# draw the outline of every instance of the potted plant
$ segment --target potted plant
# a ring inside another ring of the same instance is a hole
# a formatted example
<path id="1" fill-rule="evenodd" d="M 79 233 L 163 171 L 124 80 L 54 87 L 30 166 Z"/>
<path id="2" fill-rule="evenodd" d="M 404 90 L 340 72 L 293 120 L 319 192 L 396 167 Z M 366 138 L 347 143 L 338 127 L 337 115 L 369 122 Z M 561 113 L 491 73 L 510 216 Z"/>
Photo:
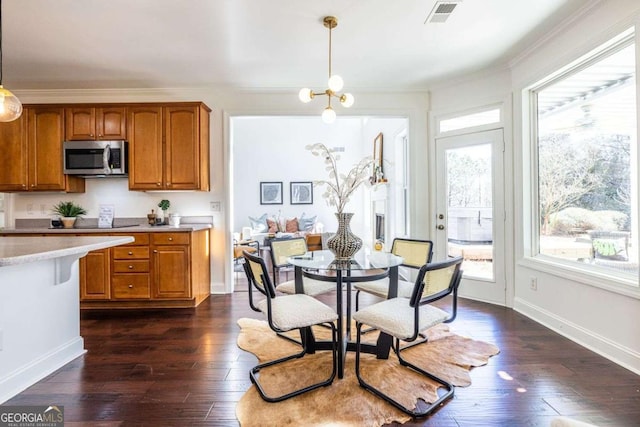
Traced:
<path id="1" fill-rule="evenodd" d="M 79 217 L 86 214 L 87 212 L 83 207 L 70 201 L 65 202 L 60 202 L 53 207 L 53 212 L 59 215 L 63 224 L 64 228 L 73 228 L 77 217 Z"/>
<path id="2" fill-rule="evenodd" d="M 159 202 L 158 206 L 162 211 L 161 223 L 166 225 L 167 221 L 167 216 L 166 211 L 169 209 L 170 205 L 170 201 L 165 199 L 164 199 Z"/>

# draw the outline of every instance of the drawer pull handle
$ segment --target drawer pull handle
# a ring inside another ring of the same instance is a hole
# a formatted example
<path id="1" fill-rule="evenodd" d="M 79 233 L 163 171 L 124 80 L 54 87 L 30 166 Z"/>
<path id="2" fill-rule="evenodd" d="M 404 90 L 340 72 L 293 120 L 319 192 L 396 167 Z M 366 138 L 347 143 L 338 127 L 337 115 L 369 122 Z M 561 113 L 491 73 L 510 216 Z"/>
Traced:
<path id="1" fill-rule="evenodd" d="M 129 251 L 128 254 L 129 255 L 133 255 L 133 252 Z"/>
<path id="2" fill-rule="evenodd" d="M 128 266 L 129 269 L 133 269 L 133 266 L 131 265 Z"/>
<path id="3" fill-rule="evenodd" d="M 128 285 L 129 288 L 133 288 L 133 285 L 131 284 Z"/>
<path id="4" fill-rule="evenodd" d="M 173 238 L 171 237 L 168 238 L 169 241 L 173 241 Z"/>
<path id="5" fill-rule="evenodd" d="M 158 251 L 157 250 L 153 250 L 154 253 L 158 253 Z"/>

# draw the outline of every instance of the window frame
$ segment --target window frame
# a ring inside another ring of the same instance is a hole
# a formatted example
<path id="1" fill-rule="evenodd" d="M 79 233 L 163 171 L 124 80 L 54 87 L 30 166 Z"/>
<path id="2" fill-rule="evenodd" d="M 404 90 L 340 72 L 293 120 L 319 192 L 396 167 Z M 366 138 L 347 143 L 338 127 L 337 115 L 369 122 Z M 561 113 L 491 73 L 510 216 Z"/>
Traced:
<path id="1" fill-rule="evenodd" d="M 547 272 L 553 275 L 625 295 L 640 299 L 640 274 L 617 273 L 613 270 L 591 265 L 587 268 L 579 262 L 546 255 L 540 253 L 540 220 L 538 150 L 538 118 L 537 93 L 568 76 L 572 75 L 629 46 L 635 44 L 636 55 L 635 59 L 636 107 L 636 127 L 640 128 L 639 106 L 640 100 L 639 68 L 640 52 L 636 29 L 632 26 L 599 46 L 522 90 L 523 167 L 523 188 L 529 196 L 524 198 L 523 215 L 523 256 L 518 265 Z M 637 236 L 633 236 L 632 244 L 638 245 L 640 240 Z M 640 154 L 635 157 L 636 165 L 640 168 Z M 636 184 L 640 184 L 640 172 L 636 177 Z M 636 206 L 636 212 L 640 215 L 640 206 Z M 636 136 L 640 134 L 636 129 Z M 529 173 L 527 178 L 527 168 Z"/>

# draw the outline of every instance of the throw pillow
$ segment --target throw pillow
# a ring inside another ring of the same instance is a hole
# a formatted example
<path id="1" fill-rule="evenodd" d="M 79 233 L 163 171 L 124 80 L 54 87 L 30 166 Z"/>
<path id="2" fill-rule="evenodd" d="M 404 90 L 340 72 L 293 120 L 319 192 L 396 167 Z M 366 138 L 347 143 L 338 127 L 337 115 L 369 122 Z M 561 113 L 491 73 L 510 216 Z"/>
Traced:
<path id="1" fill-rule="evenodd" d="M 305 217 L 305 213 L 302 213 L 302 214 L 298 220 L 298 227 L 300 231 L 311 231 L 316 221 L 317 215 L 312 217 Z"/>
<path id="2" fill-rule="evenodd" d="M 279 231 L 278 226 L 278 224 L 274 219 L 268 218 L 266 221 L 268 228 L 267 232 L 270 233 L 276 233 Z"/>
<path id="3" fill-rule="evenodd" d="M 285 227 L 285 232 L 290 233 L 295 233 L 299 231 L 299 226 L 298 219 L 294 218 L 290 220 L 286 220 Z"/>
<path id="4" fill-rule="evenodd" d="M 268 228 L 267 221 L 266 223 L 267 218 L 267 214 L 266 213 L 261 216 L 256 218 L 250 216 L 248 217 L 252 228 L 255 231 L 260 232 L 258 233 L 266 232 Z"/>

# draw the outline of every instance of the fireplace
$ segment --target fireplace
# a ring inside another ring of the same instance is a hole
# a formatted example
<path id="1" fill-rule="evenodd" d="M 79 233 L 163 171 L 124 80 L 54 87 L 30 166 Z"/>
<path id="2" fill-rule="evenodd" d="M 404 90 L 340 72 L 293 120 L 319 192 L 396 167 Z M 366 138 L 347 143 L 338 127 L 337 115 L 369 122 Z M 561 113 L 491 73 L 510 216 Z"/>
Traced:
<path id="1" fill-rule="evenodd" d="M 385 215 L 382 213 L 376 213 L 375 216 L 375 240 L 382 241 L 380 242 L 385 242 Z"/>

